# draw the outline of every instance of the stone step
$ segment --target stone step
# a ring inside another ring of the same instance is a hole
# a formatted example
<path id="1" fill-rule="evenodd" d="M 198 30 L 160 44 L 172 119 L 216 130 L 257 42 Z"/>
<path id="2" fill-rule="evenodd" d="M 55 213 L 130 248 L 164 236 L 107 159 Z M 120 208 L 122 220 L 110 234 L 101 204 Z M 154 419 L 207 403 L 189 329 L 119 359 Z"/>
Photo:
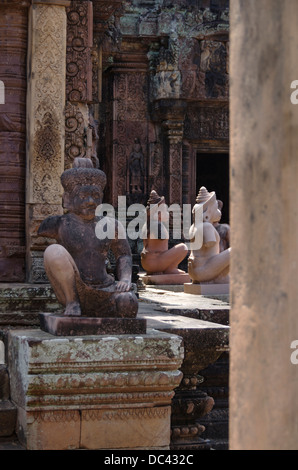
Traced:
<path id="1" fill-rule="evenodd" d="M 15 435 L 13 435 L 9 437 L 0 437 L 0 451 L 5 450 L 10 450 L 8 451 L 15 450 L 25 450 L 25 449 L 20 443 Z"/>
<path id="2" fill-rule="evenodd" d="M 215 450 L 220 451 L 229 450 L 229 443 L 228 439 L 223 439 L 221 440 L 211 440 L 211 449 L 217 451 Z"/>
<path id="3" fill-rule="evenodd" d="M 38 312 L 56 312 L 63 311 L 62 306 L 59 304 L 53 291 L 49 284 L 42 284 L 0 283 L 0 327 L 16 327 L 39 326 Z"/>
<path id="4" fill-rule="evenodd" d="M 15 431 L 17 415 L 17 409 L 15 405 L 10 401 L 8 400 L 4 400 L 6 401 L 0 401 L 0 437 L 9 437 L 13 435 Z"/>

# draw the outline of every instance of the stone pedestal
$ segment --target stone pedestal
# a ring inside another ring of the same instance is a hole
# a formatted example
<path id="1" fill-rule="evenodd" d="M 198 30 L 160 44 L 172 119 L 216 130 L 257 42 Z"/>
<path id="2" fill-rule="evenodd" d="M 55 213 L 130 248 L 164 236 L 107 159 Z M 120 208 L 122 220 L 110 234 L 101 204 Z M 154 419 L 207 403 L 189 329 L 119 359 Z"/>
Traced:
<path id="1" fill-rule="evenodd" d="M 184 286 L 184 292 L 188 294 L 199 295 L 229 295 L 229 284 L 201 284 L 185 283 Z"/>
<path id="2" fill-rule="evenodd" d="M 162 331 L 178 335 L 184 339 L 185 354 L 181 369 L 183 373 L 183 380 L 175 390 L 175 395 L 172 402 L 171 432 L 171 450 L 209 450 L 211 446 L 211 440 L 201 437 L 205 430 L 205 426 L 200 423 L 211 411 L 214 405 L 214 399 L 201 388 L 205 378 L 201 376 L 201 371 L 218 360 L 223 353 L 228 350 L 229 334 L 229 327 L 221 325 L 179 316 L 157 312 L 151 308 L 151 312 L 142 310 L 139 315 L 147 320 L 147 325 Z"/>
<path id="3" fill-rule="evenodd" d="M 108 334 L 112 335 L 129 334 L 146 334 L 146 320 L 135 318 L 117 318 L 79 317 L 68 317 L 63 315 L 59 315 L 47 313 L 39 314 L 41 329 L 44 331 L 56 336 L 75 336 L 98 335 L 104 335 Z"/>
<path id="4" fill-rule="evenodd" d="M 9 332 L 9 371 L 11 379 L 11 396 L 18 409 L 18 422 L 17 429 L 19 441 L 29 450 L 106 449 L 168 449 L 170 444 L 171 399 L 182 378 L 182 373 L 178 370 L 182 363 L 184 350 L 181 337 L 150 330 L 144 335 L 66 337 L 58 338 L 40 330 L 15 330 Z"/>
<path id="5" fill-rule="evenodd" d="M 184 274 L 167 274 L 151 275 L 147 274 L 143 275 L 139 275 L 139 277 L 144 284 L 147 285 L 182 285 L 191 281 L 190 276 L 186 273 Z"/>

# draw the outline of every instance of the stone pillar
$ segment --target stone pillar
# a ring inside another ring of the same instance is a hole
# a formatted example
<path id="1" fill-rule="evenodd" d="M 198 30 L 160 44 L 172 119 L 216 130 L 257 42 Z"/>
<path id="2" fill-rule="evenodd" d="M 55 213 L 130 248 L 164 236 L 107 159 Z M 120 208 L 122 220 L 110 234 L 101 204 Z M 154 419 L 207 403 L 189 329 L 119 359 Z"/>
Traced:
<path id="1" fill-rule="evenodd" d="M 0 41 L 1 47 L 0 70 L 0 79 L 4 86 L 4 102 L 0 100 L 0 172 L 1 176 L 0 187 L 0 282 L 25 282 L 25 258 L 26 254 L 25 241 L 25 182 L 26 160 L 26 66 L 28 11 L 29 1 L 15 1 L 5 1 L 0 3 Z"/>
<path id="2" fill-rule="evenodd" d="M 297 46 L 298 42 L 298 31 L 297 27 L 298 5 L 296 0 L 275 1 L 269 0 L 232 0 L 231 8 L 231 198 L 232 251 L 231 282 L 232 309 L 231 314 L 230 449 L 298 450 L 298 366 L 291 363 L 292 343 L 298 340 L 298 317 L 297 313 L 298 297 L 297 281 L 298 275 L 298 210 L 297 206 L 298 196 L 298 106 L 291 103 L 291 83 L 298 78 Z"/>
<path id="3" fill-rule="evenodd" d="M 60 176 L 64 169 L 65 118 L 64 114 L 65 104 L 66 48 L 66 14 L 65 7 L 70 6 L 70 1 L 62 0 L 33 0 L 29 15 L 28 76 L 27 109 L 27 180 L 26 203 L 27 239 L 27 281 L 32 282 L 44 282 L 46 279 L 43 267 L 43 252 L 46 246 L 46 239 L 37 237 L 36 233 L 41 221 L 49 215 L 62 213 L 62 191 L 60 183 Z"/>

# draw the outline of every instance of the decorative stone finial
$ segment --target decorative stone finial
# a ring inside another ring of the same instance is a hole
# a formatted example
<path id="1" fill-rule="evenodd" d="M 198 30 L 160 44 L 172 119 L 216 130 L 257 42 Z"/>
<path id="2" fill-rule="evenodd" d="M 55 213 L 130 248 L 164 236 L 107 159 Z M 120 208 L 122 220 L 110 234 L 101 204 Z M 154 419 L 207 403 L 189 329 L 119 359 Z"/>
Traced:
<path id="1" fill-rule="evenodd" d="M 147 203 L 147 207 L 150 208 L 150 206 L 154 205 L 158 205 L 162 203 L 164 203 L 165 199 L 164 196 L 159 196 L 155 190 L 152 190 L 150 194 L 150 196 Z"/>
<path id="2" fill-rule="evenodd" d="M 202 187 L 201 187 L 198 195 L 196 201 L 197 204 L 203 204 L 204 206 L 210 203 L 216 196 L 215 192 L 211 192 L 211 194 L 204 186 Z"/>

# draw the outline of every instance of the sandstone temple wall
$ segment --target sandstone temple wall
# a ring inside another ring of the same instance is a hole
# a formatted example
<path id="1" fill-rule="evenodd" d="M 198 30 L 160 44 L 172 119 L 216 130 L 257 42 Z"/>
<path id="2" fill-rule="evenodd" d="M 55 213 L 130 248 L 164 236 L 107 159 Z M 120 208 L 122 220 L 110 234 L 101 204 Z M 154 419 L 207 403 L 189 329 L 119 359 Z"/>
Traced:
<path id="1" fill-rule="evenodd" d="M 0 107 L 0 132 L 2 143 L 0 153 L 1 178 L 0 191 L 0 250 L 1 282 L 46 282 L 41 255 L 51 241 L 37 236 L 37 228 L 44 217 L 62 212 L 60 173 L 70 167 L 75 157 L 89 157 L 108 174 L 105 202 L 118 206 L 118 196 L 127 196 L 127 205 L 146 202 L 150 191 L 154 189 L 165 195 L 168 204 L 194 203 L 197 192 L 197 181 L 200 170 L 196 156 L 202 152 L 228 155 L 229 144 L 228 69 L 229 47 L 229 12 L 227 0 L 71 0 L 1 1 L 0 38 L 1 42 L 0 65 L 0 78 L 6 85 L 6 103 Z M 140 173 L 140 191 L 134 190 L 131 160 L 136 153 L 143 163 Z"/>

